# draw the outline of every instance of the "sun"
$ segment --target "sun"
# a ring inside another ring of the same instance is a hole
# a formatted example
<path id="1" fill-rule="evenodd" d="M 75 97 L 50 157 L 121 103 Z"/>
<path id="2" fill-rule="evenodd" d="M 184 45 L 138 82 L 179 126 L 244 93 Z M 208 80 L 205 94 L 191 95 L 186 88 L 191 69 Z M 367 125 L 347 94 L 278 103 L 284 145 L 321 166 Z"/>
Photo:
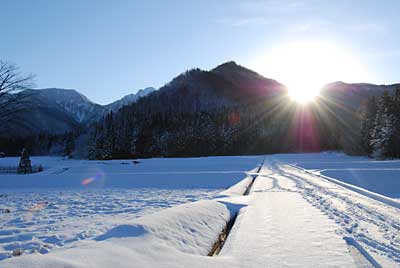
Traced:
<path id="1" fill-rule="evenodd" d="M 257 58 L 252 65 L 255 70 L 267 77 L 275 79 L 287 86 L 289 95 L 294 100 L 302 104 L 312 101 L 318 96 L 321 89 L 325 84 L 337 81 L 355 82 L 368 81 L 368 76 L 363 66 L 355 57 L 352 53 L 331 42 L 311 41 L 304 41 L 285 44 L 268 50 L 263 56 Z"/>

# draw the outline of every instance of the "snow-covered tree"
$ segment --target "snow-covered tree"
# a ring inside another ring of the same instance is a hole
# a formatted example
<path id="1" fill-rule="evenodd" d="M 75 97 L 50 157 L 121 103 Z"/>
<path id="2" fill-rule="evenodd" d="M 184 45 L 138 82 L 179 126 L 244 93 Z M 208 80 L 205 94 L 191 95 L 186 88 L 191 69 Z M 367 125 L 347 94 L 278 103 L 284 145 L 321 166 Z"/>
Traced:
<path id="1" fill-rule="evenodd" d="M 375 120 L 377 115 L 377 106 L 376 102 L 375 97 L 372 97 L 367 103 L 362 114 L 361 135 L 361 145 L 367 155 L 370 155 L 373 151 L 373 149 L 371 145 L 372 135 L 375 124 Z"/>
<path id="2" fill-rule="evenodd" d="M 387 91 L 385 91 L 379 101 L 373 129 L 372 132 L 371 139 L 372 155 L 377 158 L 385 158 L 390 156 L 391 147 L 390 146 L 391 140 L 394 133 L 394 127 L 393 123 L 394 117 L 392 112 L 393 106 L 392 98 Z"/>

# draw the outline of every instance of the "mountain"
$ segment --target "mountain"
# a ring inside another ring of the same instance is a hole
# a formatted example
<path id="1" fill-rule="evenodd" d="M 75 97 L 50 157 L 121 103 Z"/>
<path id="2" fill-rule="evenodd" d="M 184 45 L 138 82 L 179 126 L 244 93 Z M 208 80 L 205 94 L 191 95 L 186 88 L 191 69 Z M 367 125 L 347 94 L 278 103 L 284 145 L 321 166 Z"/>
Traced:
<path id="1" fill-rule="evenodd" d="M 136 111 L 150 114 L 160 112 L 187 112 L 208 111 L 214 109 L 219 109 L 225 107 L 233 107 L 239 105 L 255 103 L 268 98 L 272 98 L 281 95 L 285 92 L 285 87 L 274 80 L 264 78 L 260 75 L 233 62 L 221 65 L 210 71 L 195 69 L 189 70 L 179 75 L 156 92 L 148 97 L 141 99 L 131 108 Z"/>
<path id="2" fill-rule="evenodd" d="M 100 105 L 92 102 L 75 90 L 57 89 L 34 90 L 21 92 L 27 96 L 29 105 L 26 110 L 13 118 L 13 122 L 8 122 L 0 126 L 5 126 L 8 136 L 32 135 L 43 132 L 55 134 L 62 134 L 69 130 L 80 129 L 90 134 L 80 140 L 89 145 L 89 157 L 96 159 L 167 156 L 167 157 L 277 153 L 299 151 L 340 150 L 355 154 L 362 153 L 360 143 L 361 114 L 365 102 L 372 96 L 380 96 L 385 90 L 392 92 L 398 85 L 349 84 L 342 82 L 331 83 L 324 87 L 316 101 L 306 106 L 301 106 L 290 100 L 285 86 L 275 80 L 267 78 L 232 61 L 220 65 L 210 70 L 192 69 L 181 73 L 158 90 L 151 88 L 144 89 L 107 105 Z M 46 152 L 47 137 L 41 137 L 41 152 Z M 66 137 L 59 139 L 58 143 L 61 147 Z M 86 152 L 86 146 L 79 146 Z M 9 139 L 2 144 L 10 144 Z"/>
<path id="3" fill-rule="evenodd" d="M 100 105 L 91 101 L 85 96 L 73 89 L 49 88 L 44 89 L 29 89 L 18 93 L 20 99 L 23 99 L 26 106 L 23 112 L 17 114 L 6 123 L 8 129 L 0 129 L 1 136 L 26 136 L 44 132 L 54 134 L 61 134 L 79 128 L 84 128 L 95 121 L 99 120 L 104 116 L 111 111 L 115 112 L 123 106 L 132 103 L 154 91 L 154 88 L 141 89 L 135 94 L 128 95 L 119 100 L 107 105 Z"/>
<path id="4" fill-rule="evenodd" d="M 19 112 L 13 114 L 7 118 L 2 119 L 6 121 L 0 123 L 0 133 L 2 137 L 28 136 L 36 134 L 41 132 L 62 133 L 79 127 L 79 123 L 70 115 L 61 110 L 56 102 L 50 102 L 35 90 L 26 90 L 17 94 L 17 99 L 21 100 L 22 104 L 15 104 L 9 109 L 13 111 L 15 110 L 19 110 Z"/>
<path id="5" fill-rule="evenodd" d="M 323 148 L 327 149 L 342 150 L 350 154 L 363 154 L 364 150 L 361 146 L 361 137 L 362 117 L 367 103 L 371 98 L 381 96 L 386 91 L 390 94 L 394 93 L 394 89 L 400 84 L 386 85 L 377 85 L 365 83 L 346 83 L 339 81 L 324 86 L 315 102 L 309 105 L 312 109 L 312 115 L 319 122 L 317 127 L 324 144 Z"/>
<path id="6" fill-rule="evenodd" d="M 281 84 L 275 80 L 266 78 L 255 72 L 237 64 L 233 61 L 231 61 L 226 63 L 222 64 L 211 70 L 211 72 L 223 78 L 239 88 L 242 93 L 254 95 L 258 97 L 261 96 L 278 94 L 286 88 Z"/>
<path id="7" fill-rule="evenodd" d="M 113 116 L 109 116 L 100 121 L 91 128 L 89 156 L 94 159 L 102 159 L 134 157 L 156 157 L 160 156 L 173 157 L 277 153 L 299 151 L 341 150 L 355 154 L 363 152 L 360 146 L 360 111 L 365 101 L 372 96 L 378 96 L 385 90 L 391 90 L 397 85 L 385 86 L 366 84 L 347 84 L 339 81 L 325 86 L 317 100 L 305 107 L 292 102 L 288 97 L 286 87 L 275 80 L 266 78 L 255 72 L 233 62 L 226 62 L 209 71 L 194 69 L 182 73 L 157 91 L 120 110 Z"/>
<path id="8" fill-rule="evenodd" d="M 339 81 L 325 85 L 321 91 L 320 95 L 324 98 L 330 100 L 330 102 L 337 103 L 351 109 L 358 109 L 362 103 L 372 96 L 376 97 L 382 95 L 383 92 L 386 91 L 391 94 L 393 93 L 396 87 L 400 86 L 400 84 L 384 85 L 379 85 L 364 83 L 346 83 Z"/>
<path id="9" fill-rule="evenodd" d="M 93 158 L 108 159 L 114 157 L 188 156 L 203 155 L 253 153 L 249 146 L 257 146 L 260 151 L 265 148 L 258 140 L 251 138 L 262 132 L 266 133 L 267 123 L 276 120 L 282 122 L 280 115 L 276 114 L 265 116 L 274 107 L 287 100 L 286 89 L 283 85 L 274 80 L 265 78 L 254 72 L 233 62 L 221 65 L 210 71 L 194 69 L 182 73 L 157 91 L 118 111 L 113 117 L 108 116 L 91 128 L 90 148 L 91 152 L 89 156 Z M 283 137 L 286 128 L 270 130 L 266 135 L 270 137 Z M 256 131 L 250 127 L 258 122 Z M 283 143 L 277 142 L 275 147 Z"/>
<path id="10" fill-rule="evenodd" d="M 33 94 L 37 94 L 37 97 L 42 99 L 46 104 L 57 107 L 58 109 L 74 119 L 78 123 L 84 124 L 100 118 L 103 113 L 103 107 L 100 105 L 92 102 L 85 96 L 81 94 L 75 90 L 70 89 L 50 88 L 45 89 L 35 90 L 30 90 Z"/>
<path id="11" fill-rule="evenodd" d="M 138 99 L 148 95 L 153 92 L 157 90 L 156 89 L 152 87 L 146 87 L 148 88 L 138 90 L 136 94 L 130 94 L 125 96 L 119 100 L 113 102 L 104 106 L 104 108 L 107 112 L 107 113 L 111 111 L 115 112 L 117 111 L 124 106 L 128 105 L 137 101 Z"/>

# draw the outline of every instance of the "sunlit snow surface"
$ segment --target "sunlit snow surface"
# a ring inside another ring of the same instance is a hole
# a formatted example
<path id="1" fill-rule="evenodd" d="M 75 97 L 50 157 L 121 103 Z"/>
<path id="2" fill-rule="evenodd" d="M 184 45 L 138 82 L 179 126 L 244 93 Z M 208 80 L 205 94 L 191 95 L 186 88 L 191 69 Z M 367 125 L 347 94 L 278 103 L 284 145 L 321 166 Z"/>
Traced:
<path id="1" fill-rule="evenodd" d="M 64 160 L 58 157 L 32 157 L 33 164 L 45 166 L 43 172 L 30 175 L 20 175 L 0 174 L 0 260 L 10 257 L 14 250 L 22 250 L 24 254 L 36 252 L 46 253 L 55 248 L 68 246 L 80 240 L 93 238 L 120 224 L 129 223 L 132 219 L 183 203 L 212 198 L 224 189 L 243 179 L 245 171 L 252 169 L 263 160 L 261 156 L 253 157 L 222 157 L 171 159 L 148 159 L 135 163 L 131 160 L 97 161 L 75 160 Z M 0 166 L 14 166 L 18 164 L 18 158 L 2 158 L 0 162 Z"/>
<path id="2" fill-rule="evenodd" d="M 137 267 L 266 267 L 327 267 L 326 261 L 334 267 L 370 267 L 366 259 L 368 255 L 382 267 L 397 268 L 400 261 L 400 236 L 399 203 L 391 198 L 399 196 L 400 161 L 376 161 L 363 157 L 353 157 L 334 153 L 268 155 L 248 197 L 243 195 L 245 184 L 252 180 L 247 176 L 243 186 L 218 193 L 244 178 L 247 170 L 254 170 L 264 156 L 191 158 L 183 159 L 144 159 L 138 164 L 128 160 L 102 161 L 84 161 L 62 160 L 58 158 L 33 158 L 34 163 L 44 162 L 45 172 L 32 175 L 0 175 L 0 217 L 0 248 L 3 258 L 9 257 L 14 249 L 22 249 L 24 256 L 1 261 L 4 267 L 26 267 L 34 264 L 41 267 L 87 267 L 89 261 L 93 267 L 130 267 L 133 261 Z M 209 249 L 231 213 L 236 213 L 241 206 L 241 212 L 219 259 L 206 257 Z M 18 159 L 0 159 L 0 165 L 8 165 L 12 162 L 17 163 Z M 177 206 L 177 204 L 214 197 L 218 198 Z M 27 254 L 36 250 L 48 255 Z M 361 247 L 368 254 L 360 253 L 356 246 Z M 349 250 L 354 250 L 351 259 Z"/>
<path id="3" fill-rule="evenodd" d="M 377 193 L 396 199 L 400 199 L 400 160 L 393 160 L 379 161 L 365 157 L 348 156 L 340 153 L 330 152 L 325 153 L 295 154 L 285 154 L 275 156 L 285 162 L 287 162 L 308 170 L 316 174 L 321 174 L 368 190 Z"/>
<path id="4" fill-rule="evenodd" d="M 10 251 L 17 249 L 22 249 L 27 253 L 38 251 L 42 253 L 46 253 L 55 247 L 65 246 L 72 242 L 96 236 L 119 224 L 128 223 L 134 218 L 176 205 L 201 199 L 208 199 L 216 195 L 221 190 L 209 189 L 165 189 L 123 189 L 69 190 L 21 191 L 1 191 L 0 198 L 0 210 L 10 209 L 10 213 L 2 213 L 0 219 L 0 249 L 0 259 L 7 257 Z"/>

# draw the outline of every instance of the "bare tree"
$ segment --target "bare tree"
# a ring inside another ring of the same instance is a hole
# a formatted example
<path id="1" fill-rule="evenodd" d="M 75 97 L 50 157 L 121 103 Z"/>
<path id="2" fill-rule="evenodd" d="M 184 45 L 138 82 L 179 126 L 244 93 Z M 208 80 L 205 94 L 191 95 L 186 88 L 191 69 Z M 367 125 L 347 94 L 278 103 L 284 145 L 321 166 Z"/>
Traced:
<path id="1" fill-rule="evenodd" d="M 20 94 L 21 91 L 31 88 L 33 85 L 34 74 L 22 75 L 19 67 L 13 64 L 0 60 L 0 119 L 3 123 L 8 121 L 14 115 L 22 110 L 26 109 L 27 99 L 29 96 L 29 94 Z"/>

